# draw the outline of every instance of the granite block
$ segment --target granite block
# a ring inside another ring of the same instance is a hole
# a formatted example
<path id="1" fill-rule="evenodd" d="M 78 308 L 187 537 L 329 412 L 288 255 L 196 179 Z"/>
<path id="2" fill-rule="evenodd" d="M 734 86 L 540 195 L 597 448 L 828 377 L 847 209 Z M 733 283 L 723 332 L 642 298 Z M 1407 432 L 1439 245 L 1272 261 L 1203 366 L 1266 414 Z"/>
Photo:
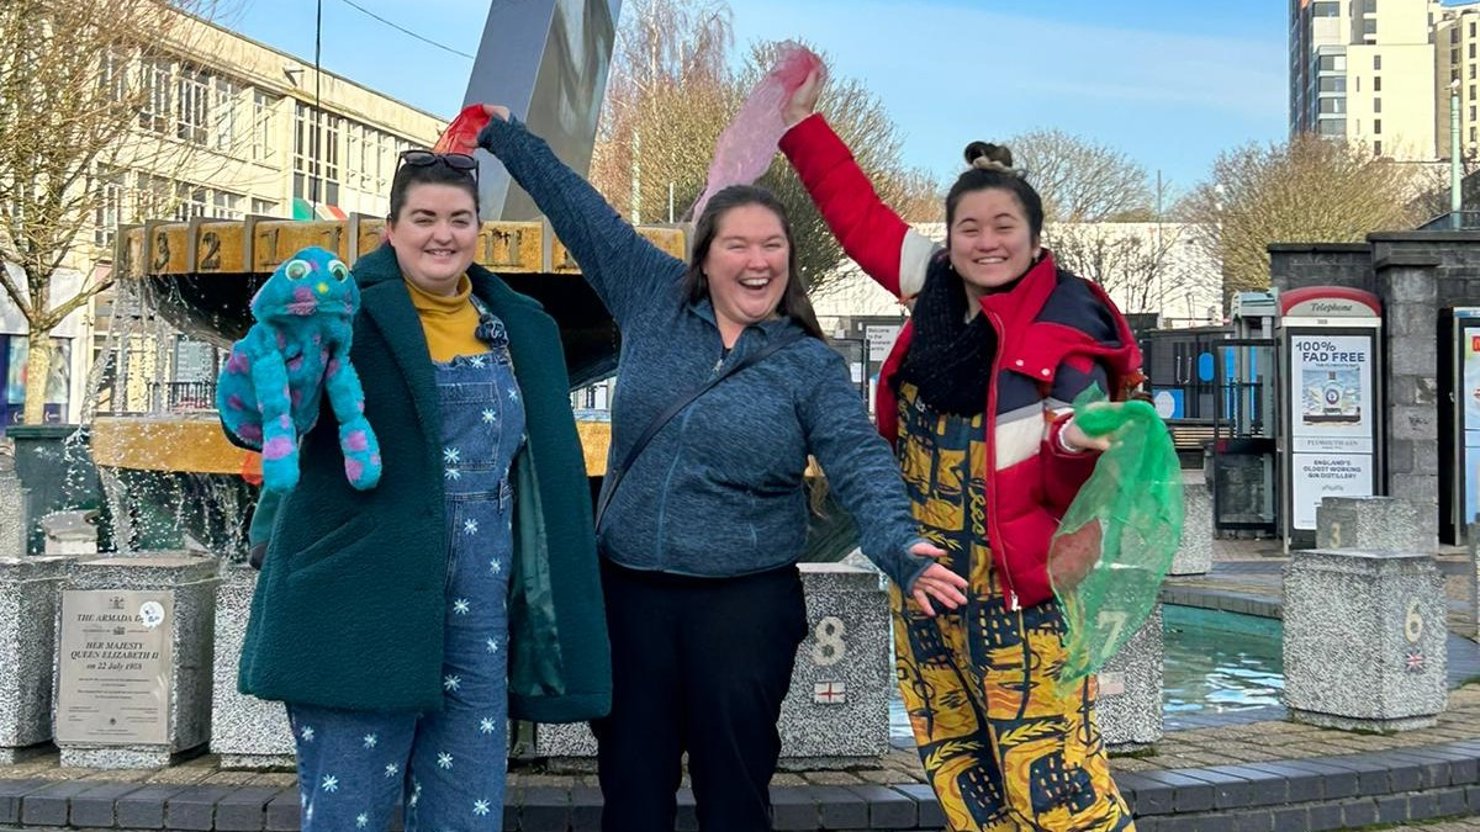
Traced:
<path id="1" fill-rule="evenodd" d="M 1447 705 L 1445 603 L 1441 578 L 1430 555 L 1348 550 L 1311 550 L 1291 560 L 1284 573 L 1284 627 L 1285 703 L 1296 720 L 1321 726 L 1354 730 L 1403 730 L 1431 725 Z"/>
<path id="2" fill-rule="evenodd" d="M 248 769 L 291 767 L 295 764 L 295 749 L 285 710 L 281 703 L 264 701 L 238 692 L 237 673 L 258 572 L 244 564 L 225 567 L 216 596 L 214 634 L 213 685 L 210 750 L 220 756 L 223 768 Z"/>

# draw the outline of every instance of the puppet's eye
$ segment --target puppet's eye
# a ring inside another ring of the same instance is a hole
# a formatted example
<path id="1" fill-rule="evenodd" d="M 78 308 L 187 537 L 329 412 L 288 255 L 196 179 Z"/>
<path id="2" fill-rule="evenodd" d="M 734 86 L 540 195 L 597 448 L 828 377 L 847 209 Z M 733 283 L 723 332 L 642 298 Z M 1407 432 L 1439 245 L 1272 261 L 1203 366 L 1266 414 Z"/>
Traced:
<path id="1" fill-rule="evenodd" d="M 311 265 L 306 261 L 299 258 L 288 263 L 285 268 L 285 273 L 288 278 L 292 280 L 299 280 L 309 275 L 311 271 Z"/>
<path id="2" fill-rule="evenodd" d="M 328 266 L 329 273 L 337 280 L 342 281 L 348 278 L 349 274 L 349 269 L 342 261 L 334 260 Z"/>

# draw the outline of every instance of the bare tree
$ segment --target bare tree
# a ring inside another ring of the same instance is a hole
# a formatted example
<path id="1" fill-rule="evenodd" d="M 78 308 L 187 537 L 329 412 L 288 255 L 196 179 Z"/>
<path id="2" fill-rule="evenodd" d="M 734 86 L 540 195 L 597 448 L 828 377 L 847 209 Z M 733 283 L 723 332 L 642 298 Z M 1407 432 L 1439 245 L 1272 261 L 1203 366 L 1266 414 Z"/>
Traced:
<path id="1" fill-rule="evenodd" d="M 1052 251 L 1058 265 L 1103 287 L 1128 312 L 1161 312 L 1169 299 L 1183 294 L 1197 277 L 1173 255 L 1177 246 L 1183 240 L 1184 226 L 1177 224 L 1147 223 L 1062 223 L 1045 226 L 1045 243 Z"/>
<path id="2" fill-rule="evenodd" d="M 591 167 L 591 181 L 616 208 L 638 223 L 676 221 L 703 189 L 706 168 L 695 162 L 695 148 L 711 149 L 737 103 L 727 62 L 732 42 L 731 13 L 725 0 L 642 0 L 624 9 Z"/>
<path id="3" fill-rule="evenodd" d="M 732 69 L 729 5 L 723 0 L 645 0 L 625 10 L 591 171 L 591 181 L 620 212 L 639 222 L 682 220 L 703 190 L 718 137 L 732 119 L 756 81 L 775 63 L 777 44 L 757 44 L 740 70 Z M 925 172 L 906 169 L 899 163 L 901 136 L 876 97 L 855 79 L 833 78 L 820 102 L 830 121 L 851 147 L 885 200 L 910 219 L 931 219 L 929 206 L 939 187 Z M 798 275 L 811 286 L 825 280 L 844 256 L 787 163 L 780 157 L 758 183 L 772 189 L 787 208 L 799 257 Z"/>
<path id="4" fill-rule="evenodd" d="M 1152 209 L 1153 195 L 1146 169 L 1124 154 L 1109 147 L 1057 129 L 1040 129 L 1018 134 L 1007 141 L 1016 166 L 1026 169 L 1028 179 L 1043 197 L 1047 219 L 1061 222 L 1096 222 L 1133 212 L 1144 212 Z"/>
<path id="5" fill-rule="evenodd" d="M 1207 180 L 1195 188 L 1178 207 L 1178 214 L 1195 225 L 1193 240 L 1223 265 L 1225 301 L 1235 293 L 1269 287 L 1269 244 L 1281 242 L 1359 242 L 1373 231 L 1411 229 L 1425 217 L 1413 197 L 1421 190 L 1423 171 L 1372 154 L 1365 146 L 1302 133 L 1284 144 L 1250 144 L 1220 153 Z"/>
<path id="6" fill-rule="evenodd" d="M 29 323 L 29 347 L 25 415 L 27 423 L 40 423 L 53 351 L 51 333 L 66 318 L 113 284 L 110 270 L 97 268 L 110 253 L 94 233 L 129 169 L 165 174 L 134 201 L 141 210 L 158 214 L 174 199 L 168 172 L 188 165 L 198 143 L 193 132 L 210 128 L 191 124 L 191 135 L 177 133 L 180 124 L 171 110 L 174 61 L 188 50 L 186 40 L 202 25 L 181 12 L 201 10 L 207 0 L 165 3 L 160 0 L 88 0 L 79 3 L 48 0 L 5 0 L 0 3 L 0 209 L 0 259 L 13 268 L 0 268 L 0 284 Z"/>

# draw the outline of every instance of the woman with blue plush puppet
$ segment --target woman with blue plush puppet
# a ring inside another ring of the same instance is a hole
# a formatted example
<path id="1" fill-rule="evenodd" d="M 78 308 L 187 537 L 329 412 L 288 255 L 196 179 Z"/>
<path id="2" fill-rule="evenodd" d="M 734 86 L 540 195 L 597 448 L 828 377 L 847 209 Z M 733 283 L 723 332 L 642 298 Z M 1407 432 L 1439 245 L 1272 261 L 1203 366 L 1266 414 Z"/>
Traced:
<path id="1" fill-rule="evenodd" d="M 387 829 L 397 803 L 405 800 L 405 829 L 502 829 L 509 718 L 568 723 L 606 715 L 610 705 L 609 659 L 583 457 L 568 399 L 569 385 L 557 326 L 539 306 L 472 261 L 479 227 L 475 162 L 470 156 L 417 150 L 403 153 L 392 184 L 386 243 L 356 262 L 351 275 L 360 292 L 347 359 L 363 385 L 363 398 L 345 404 L 335 382 L 343 367 L 306 317 L 344 313 L 344 302 L 315 304 L 314 293 L 335 297 L 335 282 L 351 279 L 326 251 L 308 249 L 280 268 L 253 303 L 261 333 L 238 342 L 231 364 L 269 398 L 282 398 L 279 376 L 245 367 L 280 362 L 287 368 L 289 416 L 247 400 L 221 403 L 228 434 L 245 447 L 268 449 L 275 428 L 303 421 L 295 455 L 279 441 L 264 459 L 265 515 L 272 527 L 243 648 L 239 682 L 242 692 L 286 703 L 297 746 L 303 830 Z M 293 374 L 322 351 L 333 418 L 312 419 L 319 393 Z M 379 443 L 379 482 L 368 473 L 358 423 L 367 421 Z M 276 345 L 283 356 L 264 359 L 261 344 Z"/>

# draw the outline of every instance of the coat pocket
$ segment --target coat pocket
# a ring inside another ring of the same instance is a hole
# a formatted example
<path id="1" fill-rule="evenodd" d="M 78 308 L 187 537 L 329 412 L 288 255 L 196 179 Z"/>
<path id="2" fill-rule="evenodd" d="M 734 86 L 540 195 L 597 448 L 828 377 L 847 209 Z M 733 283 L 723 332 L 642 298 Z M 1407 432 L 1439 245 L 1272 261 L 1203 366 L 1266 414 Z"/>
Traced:
<path id="1" fill-rule="evenodd" d="M 351 553 L 358 545 L 375 533 L 375 525 L 369 518 L 353 517 L 324 534 L 315 541 L 296 552 L 287 553 L 289 580 L 298 580 L 305 572 L 317 572 L 339 560 L 340 556 Z M 274 556 L 282 556 L 280 552 Z"/>

